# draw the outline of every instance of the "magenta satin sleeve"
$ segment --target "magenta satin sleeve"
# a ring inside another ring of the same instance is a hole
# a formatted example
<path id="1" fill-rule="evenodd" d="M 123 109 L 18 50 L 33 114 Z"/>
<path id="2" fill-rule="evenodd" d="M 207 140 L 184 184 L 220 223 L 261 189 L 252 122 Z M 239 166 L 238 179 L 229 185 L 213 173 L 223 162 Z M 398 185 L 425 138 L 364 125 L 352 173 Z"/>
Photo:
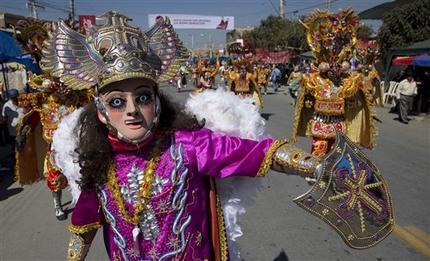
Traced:
<path id="1" fill-rule="evenodd" d="M 180 139 L 191 145 L 190 150 L 194 151 L 195 164 L 198 172 L 216 178 L 225 178 L 231 176 L 256 176 L 261 166 L 267 152 L 274 140 L 269 138 L 260 141 L 256 141 L 215 133 L 207 129 L 200 130 L 191 132 L 180 132 L 178 135 Z"/>
<path id="2" fill-rule="evenodd" d="M 72 214 L 71 223 L 71 228 L 76 231 L 71 232 L 78 232 L 83 226 L 87 230 L 91 228 L 96 228 L 100 226 L 103 222 L 104 218 L 103 213 L 100 208 L 98 198 L 95 189 L 89 190 L 83 190 L 80 195 Z"/>

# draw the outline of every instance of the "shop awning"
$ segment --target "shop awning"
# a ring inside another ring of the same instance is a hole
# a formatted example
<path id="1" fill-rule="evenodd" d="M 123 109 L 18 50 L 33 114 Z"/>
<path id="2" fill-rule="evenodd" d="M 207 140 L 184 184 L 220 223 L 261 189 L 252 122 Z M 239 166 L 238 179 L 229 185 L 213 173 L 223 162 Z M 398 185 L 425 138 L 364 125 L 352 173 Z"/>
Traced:
<path id="1" fill-rule="evenodd" d="M 400 56 L 402 57 L 397 57 L 392 60 L 392 64 L 395 65 L 411 65 L 413 61 L 415 58 L 415 56 Z"/>
<path id="2" fill-rule="evenodd" d="M 415 58 L 412 62 L 413 65 L 418 66 L 426 67 L 430 67 L 430 55 L 428 54 L 423 54 L 425 55 L 420 55 L 415 57 Z"/>

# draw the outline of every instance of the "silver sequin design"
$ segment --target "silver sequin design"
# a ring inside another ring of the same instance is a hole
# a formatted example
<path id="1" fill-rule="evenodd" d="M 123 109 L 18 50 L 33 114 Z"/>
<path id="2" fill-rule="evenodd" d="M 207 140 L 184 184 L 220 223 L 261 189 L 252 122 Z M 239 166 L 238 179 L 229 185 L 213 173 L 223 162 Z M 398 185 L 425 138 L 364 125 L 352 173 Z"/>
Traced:
<path id="1" fill-rule="evenodd" d="M 127 184 L 122 184 L 120 190 L 123 197 L 129 204 L 137 205 L 139 197 L 139 188 L 143 185 L 144 181 L 144 170 L 139 168 L 133 163 L 131 170 L 126 174 L 127 180 Z M 139 228 L 142 233 L 144 240 L 153 240 L 157 238 L 159 234 L 159 229 L 154 211 L 153 212 L 152 206 L 143 199 L 141 203 L 146 205 L 144 212 L 139 215 Z M 161 192 L 163 186 L 166 182 L 162 183 L 158 175 L 153 185 L 156 190 Z"/>

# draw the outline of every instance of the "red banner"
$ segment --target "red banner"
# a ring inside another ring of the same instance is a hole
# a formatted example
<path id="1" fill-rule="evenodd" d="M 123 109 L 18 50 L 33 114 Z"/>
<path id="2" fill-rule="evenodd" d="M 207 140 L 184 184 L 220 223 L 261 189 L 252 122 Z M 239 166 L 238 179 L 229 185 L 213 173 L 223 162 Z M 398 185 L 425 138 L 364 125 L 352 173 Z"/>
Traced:
<path id="1" fill-rule="evenodd" d="M 80 14 L 79 19 L 80 28 L 83 28 L 84 33 L 87 34 L 89 33 L 89 30 L 91 27 L 96 25 L 96 17 L 93 15 L 81 15 Z"/>
<path id="2" fill-rule="evenodd" d="M 261 60 L 265 63 L 275 64 L 288 63 L 290 62 L 290 59 L 298 55 L 298 52 L 293 50 L 289 50 L 276 52 L 267 51 L 262 48 L 256 48 L 255 52 L 257 59 Z"/>

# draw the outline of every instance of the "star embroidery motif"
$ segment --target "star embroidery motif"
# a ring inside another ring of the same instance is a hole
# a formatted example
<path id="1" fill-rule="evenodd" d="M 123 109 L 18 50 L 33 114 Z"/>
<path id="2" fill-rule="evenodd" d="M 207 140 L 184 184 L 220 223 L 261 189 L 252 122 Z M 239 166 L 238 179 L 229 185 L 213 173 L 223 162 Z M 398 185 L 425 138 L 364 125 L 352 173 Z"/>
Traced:
<path id="1" fill-rule="evenodd" d="M 154 260 L 158 260 L 159 256 L 159 254 L 155 246 L 154 246 L 149 250 L 148 254 L 152 257 L 151 258 Z"/>
<path id="2" fill-rule="evenodd" d="M 201 232 L 197 232 L 196 237 L 196 245 L 199 246 L 201 245 L 202 240 L 202 236 Z"/>
<path id="3" fill-rule="evenodd" d="M 161 193 L 164 185 L 167 184 L 168 180 L 168 179 L 163 178 L 158 175 L 157 174 L 154 182 L 153 195 L 156 195 Z"/>
<path id="4" fill-rule="evenodd" d="M 179 241 L 176 237 L 172 236 L 169 237 L 169 242 L 167 243 L 169 247 L 173 248 L 175 250 L 179 248 Z"/>
<path id="5" fill-rule="evenodd" d="M 139 257 L 139 253 L 138 249 L 134 248 L 130 249 L 127 251 L 127 252 L 129 256 L 135 258 Z"/>
<path id="6" fill-rule="evenodd" d="M 363 233 L 366 229 L 365 226 L 363 210 L 363 205 L 375 213 L 379 215 L 383 210 L 383 206 L 375 199 L 371 196 L 367 190 L 373 188 L 383 185 L 384 184 L 380 181 L 373 183 L 366 184 L 367 174 L 365 169 L 361 170 L 357 176 L 356 172 L 353 165 L 351 158 L 350 163 L 353 174 L 353 178 L 349 177 L 345 178 L 346 191 L 335 196 L 329 197 L 329 201 L 338 200 L 348 198 L 345 204 L 346 204 L 348 210 L 358 210 L 359 215 L 361 223 L 361 229 Z"/>
<path id="7" fill-rule="evenodd" d="M 169 206 L 170 205 L 168 200 L 166 198 L 165 200 L 161 200 L 159 203 L 157 208 L 159 212 L 164 213 L 168 212 Z"/>
<path id="8" fill-rule="evenodd" d="M 119 256 L 117 252 L 113 252 L 113 260 L 115 261 L 119 261 L 120 260 Z"/>

